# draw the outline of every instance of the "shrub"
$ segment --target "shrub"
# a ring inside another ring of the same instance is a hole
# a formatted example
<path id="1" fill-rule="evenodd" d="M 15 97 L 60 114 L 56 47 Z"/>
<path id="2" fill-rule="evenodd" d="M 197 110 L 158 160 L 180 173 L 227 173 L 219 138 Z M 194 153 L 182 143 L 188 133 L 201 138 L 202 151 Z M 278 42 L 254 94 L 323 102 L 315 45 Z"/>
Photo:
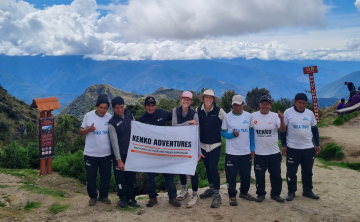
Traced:
<path id="1" fill-rule="evenodd" d="M 345 122 L 343 118 L 341 117 L 343 116 L 338 116 L 333 122 L 333 124 L 339 126 L 339 125 L 343 125 Z"/>
<path id="2" fill-rule="evenodd" d="M 4 150 L 1 163 L 2 167 L 9 168 L 17 169 L 28 168 L 29 164 L 29 153 L 27 149 L 22 146 L 22 145 L 15 141 L 14 141 L 8 145 Z"/>
<path id="3" fill-rule="evenodd" d="M 341 147 L 333 143 L 329 144 L 323 149 L 322 150 L 318 156 L 318 157 L 328 161 L 329 160 L 333 160 L 333 159 L 337 160 L 341 160 L 344 156 L 344 154 Z"/>

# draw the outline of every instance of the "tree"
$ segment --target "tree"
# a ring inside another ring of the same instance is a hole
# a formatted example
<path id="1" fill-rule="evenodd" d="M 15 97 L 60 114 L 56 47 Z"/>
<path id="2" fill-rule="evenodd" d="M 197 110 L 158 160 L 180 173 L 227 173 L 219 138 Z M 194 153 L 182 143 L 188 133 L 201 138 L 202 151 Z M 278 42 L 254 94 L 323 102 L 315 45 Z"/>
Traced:
<path id="1" fill-rule="evenodd" d="M 248 106 L 256 111 L 257 110 L 259 110 L 259 103 L 260 97 L 264 95 L 269 95 L 270 97 L 270 93 L 267 89 L 263 88 L 259 89 L 258 88 L 259 87 L 254 88 L 250 91 L 247 92 L 246 98 L 246 102 Z"/>
<path id="2" fill-rule="evenodd" d="M 225 91 L 221 97 L 220 106 L 226 113 L 230 112 L 232 108 L 232 99 L 234 95 L 236 95 L 235 91 L 229 89 Z"/>
<path id="3" fill-rule="evenodd" d="M 293 101 L 290 99 L 286 98 L 282 98 L 280 99 L 275 101 L 274 100 L 272 104 L 271 111 L 274 112 L 281 111 L 283 114 L 285 110 L 290 107 L 293 106 Z"/>

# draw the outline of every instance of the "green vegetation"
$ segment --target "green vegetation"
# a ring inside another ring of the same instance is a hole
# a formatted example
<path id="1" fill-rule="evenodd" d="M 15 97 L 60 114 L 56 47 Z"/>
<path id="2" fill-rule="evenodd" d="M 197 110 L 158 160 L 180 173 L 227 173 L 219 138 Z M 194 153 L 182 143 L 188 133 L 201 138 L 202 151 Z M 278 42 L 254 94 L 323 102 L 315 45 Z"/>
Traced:
<path id="1" fill-rule="evenodd" d="M 11 187 L 9 185 L 0 185 L 0 188 L 4 188 Z"/>
<path id="2" fill-rule="evenodd" d="M 132 213 L 136 212 L 140 209 L 143 209 L 143 207 L 137 207 L 139 208 L 134 207 L 130 207 L 127 205 L 123 208 L 122 208 L 118 206 L 116 206 L 116 209 L 123 212 L 132 212 Z"/>
<path id="3" fill-rule="evenodd" d="M 41 203 L 39 202 L 30 202 L 28 201 L 24 208 L 25 211 L 29 211 L 36 208 L 40 207 Z"/>
<path id="4" fill-rule="evenodd" d="M 341 147 L 333 143 L 332 143 L 325 146 L 317 157 L 328 161 L 331 160 L 341 160 L 344 156 L 344 152 L 343 152 Z"/>
<path id="5" fill-rule="evenodd" d="M 63 205 L 56 203 L 52 205 L 49 209 L 50 212 L 54 214 L 57 214 L 64 211 L 70 207 L 70 205 Z"/>
<path id="6" fill-rule="evenodd" d="M 0 200 L 0 207 L 6 207 L 6 204 L 1 202 Z"/>
<path id="7" fill-rule="evenodd" d="M 19 187 L 19 189 L 24 189 L 29 192 L 31 193 L 40 194 L 44 195 L 51 196 L 58 199 L 63 199 L 64 197 L 64 192 L 59 190 L 48 189 L 46 188 L 42 188 L 29 184 L 24 184 Z"/>
<path id="8" fill-rule="evenodd" d="M 348 114 L 343 115 L 339 115 L 333 122 L 333 124 L 339 126 L 339 125 L 343 125 L 346 122 L 353 118 L 357 117 L 359 114 L 360 113 L 356 111 Z"/>
<path id="9" fill-rule="evenodd" d="M 349 169 L 355 170 L 359 172 L 360 172 L 360 162 L 351 163 L 347 162 L 339 162 L 331 161 L 327 161 L 323 159 L 319 158 L 318 161 L 326 166 L 333 166 Z"/>
<path id="10" fill-rule="evenodd" d="M 12 141 L 8 146 L 7 145 L 3 151 L 2 158 L 1 167 L 16 169 L 31 168 L 35 168 L 39 167 L 39 151 L 38 144 L 33 142 L 29 142 L 26 146 L 16 141 Z"/>

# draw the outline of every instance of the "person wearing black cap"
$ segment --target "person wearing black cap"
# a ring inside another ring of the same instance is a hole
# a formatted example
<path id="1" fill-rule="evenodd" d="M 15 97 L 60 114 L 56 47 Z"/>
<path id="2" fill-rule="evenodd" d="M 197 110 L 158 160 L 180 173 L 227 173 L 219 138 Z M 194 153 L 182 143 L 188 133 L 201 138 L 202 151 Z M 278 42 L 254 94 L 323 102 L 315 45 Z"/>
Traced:
<path id="1" fill-rule="evenodd" d="M 259 103 L 260 110 L 251 114 L 250 121 L 250 143 L 251 149 L 254 153 L 254 168 L 256 180 L 257 196 L 255 200 L 257 202 L 262 202 L 265 198 L 266 193 L 265 188 L 265 174 L 268 169 L 270 175 L 271 191 L 270 195 L 272 199 L 278 202 L 284 202 L 284 199 L 280 196 L 282 188 L 281 165 L 282 158 L 278 144 L 278 129 L 282 132 L 286 132 L 286 126 L 284 120 L 284 115 L 279 111 L 276 113 L 270 111 L 272 102 L 270 95 L 263 95 L 260 99 L 260 105 Z"/>
<path id="2" fill-rule="evenodd" d="M 284 121 L 287 126 L 287 138 L 285 133 L 281 133 L 282 149 L 282 153 L 287 156 L 286 161 L 287 170 L 286 175 L 288 190 L 288 194 L 286 197 L 286 201 L 291 201 L 294 199 L 297 188 L 297 176 L 298 166 L 301 165 L 301 169 L 303 189 L 302 195 L 314 199 L 319 199 L 319 196 L 313 193 L 312 171 L 315 155 L 320 153 L 321 149 L 318 129 L 316 124 L 317 124 L 314 113 L 310 110 L 306 109 L 306 104 L 308 99 L 306 94 L 302 93 L 297 93 L 294 102 L 294 107 L 288 108 L 284 113 Z M 315 146 L 313 145 L 312 138 L 314 138 Z"/>
<path id="3" fill-rule="evenodd" d="M 149 96 L 145 99 L 144 103 L 145 113 L 139 117 L 138 121 L 142 123 L 159 126 L 165 126 L 167 121 L 172 121 L 172 113 L 165 110 L 156 108 L 156 101 L 154 97 Z M 165 181 L 165 185 L 168 192 L 169 200 L 170 204 L 176 207 L 180 207 L 181 205 L 177 199 L 177 192 L 176 187 L 174 181 L 173 174 L 169 174 L 163 173 Z M 156 186 L 156 180 L 155 182 L 156 173 L 147 173 L 147 187 L 149 196 L 149 200 L 146 206 L 151 207 L 158 203 L 157 198 L 158 195 L 156 191 L 157 187 Z"/>
<path id="4" fill-rule="evenodd" d="M 351 82 L 346 82 L 343 84 L 347 85 L 348 89 L 350 93 L 349 100 L 348 98 L 348 103 L 350 102 L 352 97 L 356 94 L 356 89 L 355 85 Z"/>
<path id="5" fill-rule="evenodd" d="M 93 206 L 96 204 L 97 200 L 106 204 L 112 204 L 108 196 L 110 187 L 111 169 L 111 148 L 108 130 L 108 123 L 111 118 L 111 114 L 107 113 L 109 102 L 107 95 L 102 94 L 98 96 L 96 104 L 96 109 L 85 114 L 79 134 L 83 136 L 86 136 L 84 153 L 85 167 L 87 174 L 86 180 L 87 182 L 87 191 L 90 198 L 89 202 L 89 206 Z M 100 176 L 99 198 L 96 188 L 96 181 L 98 169 Z"/>
<path id="6" fill-rule="evenodd" d="M 136 172 L 126 171 L 124 167 L 127 157 L 128 148 L 130 143 L 131 129 L 131 122 L 134 118 L 130 111 L 125 108 L 124 99 L 121 97 L 114 97 L 111 102 L 114 112 L 114 116 L 110 119 L 109 124 L 109 134 L 114 155 L 113 160 L 113 168 L 116 184 L 117 184 L 119 201 L 118 202 L 119 207 L 123 208 L 127 205 L 134 207 L 138 207 L 140 206 L 135 199 L 135 190 Z"/>

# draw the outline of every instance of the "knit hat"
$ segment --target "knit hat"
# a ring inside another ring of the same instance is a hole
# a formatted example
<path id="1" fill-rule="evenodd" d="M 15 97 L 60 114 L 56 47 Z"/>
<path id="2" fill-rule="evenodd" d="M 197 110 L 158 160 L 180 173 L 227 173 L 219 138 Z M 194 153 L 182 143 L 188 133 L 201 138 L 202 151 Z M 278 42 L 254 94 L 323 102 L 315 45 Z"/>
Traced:
<path id="1" fill-rule="evenodd" d="M 100 95 L 99 95 L 96 103 L 96 107 L 98 107 L 100 104 L 105 103 L 108 105 L 109 108 L 110 104 L 108 98 L 106 94 L 102 94 Z"/>
<path id="2" fill-rule="evenodd" d="M 308 98 L 306 94 L 304 93 L 298 93 L 297 95 L 296 93 L 295 100 L 296 101 L 301 100 L 305 100 L 307 103 L 308 99 Z"/>
<path id="3" fill-rule="evenodd" d="M 125 104 L 124 101 L 124 99 L 122 97 L 118 96 L 119 97 L 114 97 L 111 102 L 113 108 L 117 105 L 121 105 Z"/>

